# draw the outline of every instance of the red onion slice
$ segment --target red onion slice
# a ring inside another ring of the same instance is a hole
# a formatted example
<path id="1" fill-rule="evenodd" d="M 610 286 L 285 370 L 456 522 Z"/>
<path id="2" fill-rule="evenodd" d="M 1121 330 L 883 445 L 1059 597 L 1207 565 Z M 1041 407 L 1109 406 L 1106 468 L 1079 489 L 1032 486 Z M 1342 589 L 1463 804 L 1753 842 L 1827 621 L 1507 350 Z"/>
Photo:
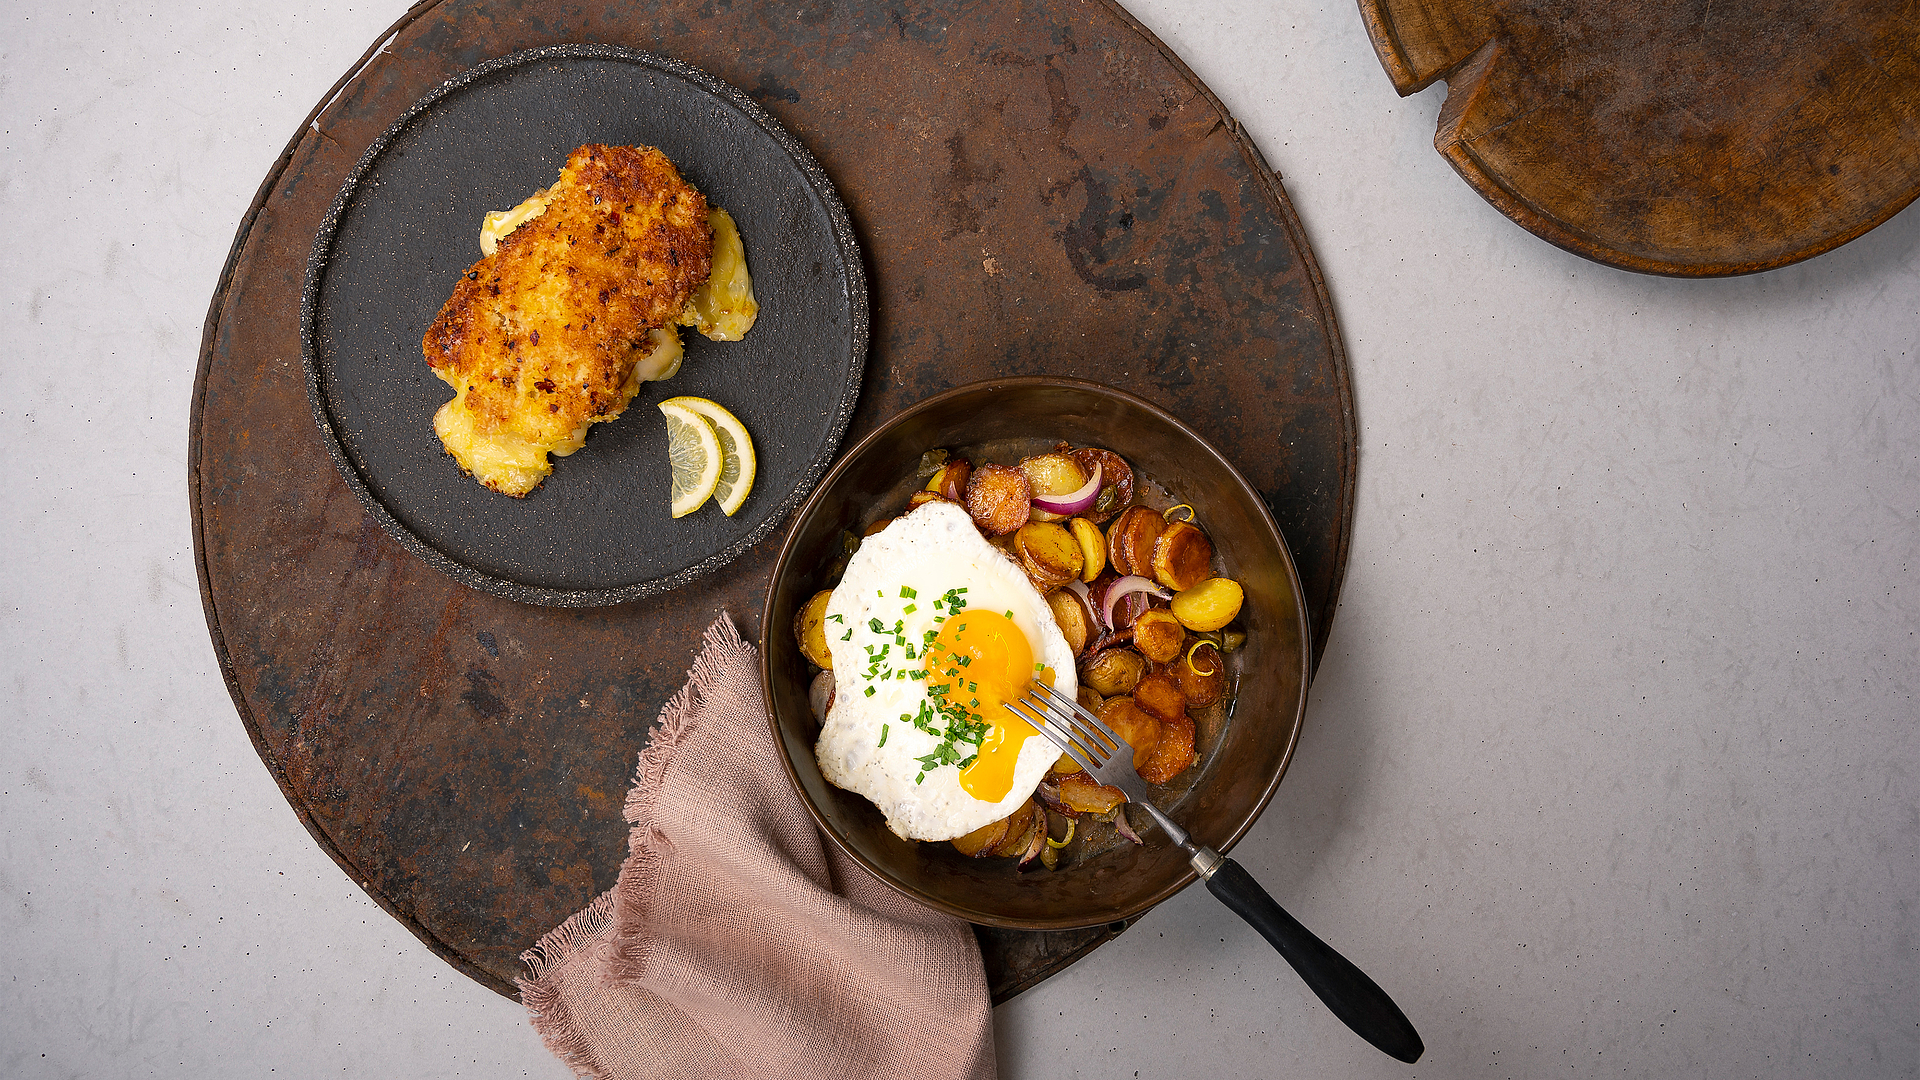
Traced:
<path id="1" fill-rule="evenodd" d="M 1142 592 L 1161 599 L 1169 599 L 1171 594 L 1159 586 L 1151 579 L 1135 575 L 1128 575 L 1117 580 L 1107 589 L 1102 604 L 1102 616 L 1104 623 L 1110 627 L 1114 626 L 1114 608 L 1124 598 Z"/>
<path id="2" fill-rule="evenodd" d="M 1083 512 L 1094 504 L 1099 494 L 1102 477 L 1101 463 L 1096 462 L 1092 477 L 1082 487 L 1067 495 L 1059 496 L 1035 496 L 1031 501 L 1031 505 L 1048 513 L 1069 516 Z"/>

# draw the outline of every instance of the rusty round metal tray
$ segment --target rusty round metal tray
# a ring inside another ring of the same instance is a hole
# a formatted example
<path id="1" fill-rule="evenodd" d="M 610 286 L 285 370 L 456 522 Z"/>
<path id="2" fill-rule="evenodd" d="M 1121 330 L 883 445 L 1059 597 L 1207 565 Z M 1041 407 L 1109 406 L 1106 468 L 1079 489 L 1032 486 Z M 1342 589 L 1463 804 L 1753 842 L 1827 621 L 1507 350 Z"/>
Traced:
<path id="1" fill-rule="evenodd" d="M 1316 659 L 1325 646 L 1347 557 L 1358 452 L 1348 371 L 1327 293 L 1285 191 L 1234 120 L 1183 64 L 1115 4 L 1095 2 L 769 5 L 668 2 L 651 6 L 441 0 L 419 4 L 325 97 L 269 172 L 238 233 L 206 322 L 193 403 L 188 474 L 201 592 L 219 665 L 259 754 L 316 840 L 383 907 L 458 969 L 509 995 L 525 948 L 614 883 L 627 839 L 620 806 L 660 706 L 682 686 L 702 629 L 723 610 L 754 640 L 780 537 L 778 528 L 718 573 L 640 601 L 588 609 L 528 605 L 460 584 L 391 538 L 342 480 L 310 415 L 300 351 L 300 291 L 311 246 L 334 197 L 367 148 L 432 89 L 491 60 L 541 46 L 592 41 L 673 55 L 740 89 L 809 150 L 840 193 L 865 259 L 873 312 L 870 356 L 845 440 L 857 440 L 908 405 L 950 387 L 996 376 L 1051 374 L 1112 384 L 1170 410 L 1219 448 L 1263 495 L 1289 542 L 1307 600 Z M 1065 967 L 1122 928 L 1064 932 L 979 930 L 991 988 L 999 1001 Z M 754 382 L 739 391 L 798 408 L 778 384 Z"/>
<path id="2" fill-rule="evenodd" d="M 302 349 L 314 418 L 344 481 L 387 532 L 417 556 L 468 585 L 524 602 L 568 606 L 620 603 L 677 588 L 736 559 L 789 515 L 828 466 L 858 397 L 869 332 L 864 268 L 842 204 L 809 152 L 739 90 L 676 59 L 600 43 L 533 48 L 487 62 L 444 83 L 410 108 L 363 153 L 318 229 L 302 295 Z M 646 384 L 618 420 L 595 426 L 583 451 L 556 462 L 554 473 L 523 499 L 496 494 L 464 475 L 432 430 L 432 418 L 451 391 L 425 368 L 419 341 L 462 273 L 479 257 L 479 220 L 549 184 L 572 149 L 588 142 L 659 147 L 714 205 L 727 209 L 743 231 L 762 317 L 742 341 L 717 343 L 686 333 L 686 360 L 673 380 Z M 755 488 L 739 512 L 670 517 L 664 421 L 652 404 L 682 393 L 715 399 L 742 419 L 761 449 Z M 750 391 L 756 385 L 782 387 L 781 397 Z"/>

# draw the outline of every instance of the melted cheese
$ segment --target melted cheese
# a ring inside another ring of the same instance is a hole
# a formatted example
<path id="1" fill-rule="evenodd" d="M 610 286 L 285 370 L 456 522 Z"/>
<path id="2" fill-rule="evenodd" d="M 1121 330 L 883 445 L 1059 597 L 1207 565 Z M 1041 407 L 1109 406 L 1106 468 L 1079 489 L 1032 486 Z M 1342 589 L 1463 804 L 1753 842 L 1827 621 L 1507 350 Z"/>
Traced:
<path id="1" fill-rule="evenodd" d="M 490 211 L 484 217 L 479 239 L 479 245 L 484 255 L 492 256 L 495 252 L 499 241 L 523 224 L 541 215 L 547 209 L 550 189 L 540 189 L 509 211 Z"/>
<path id="2" fill-rule="evenodd" d="M 713 232 L 712 270 L 708 280 L 696 289 L 678 323 L 695 328 L 711 341 L 739 341 L 752 326 L 757 318 L 758 305 L 753 295 L 742 240 L 733 219 L 724 209 L 710 208 L 708 220 Z"/>

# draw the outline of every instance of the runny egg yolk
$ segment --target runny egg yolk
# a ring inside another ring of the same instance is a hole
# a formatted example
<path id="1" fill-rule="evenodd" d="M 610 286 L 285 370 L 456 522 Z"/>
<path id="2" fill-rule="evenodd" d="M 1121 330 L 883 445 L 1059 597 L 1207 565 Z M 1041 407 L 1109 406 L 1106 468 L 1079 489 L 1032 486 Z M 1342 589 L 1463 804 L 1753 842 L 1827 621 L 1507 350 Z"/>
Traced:
<path id="1" fill-rule="evenodd" d="M 993 803 L 1005 798 L 1011 788 L 1015 766 L 1024 742 L 1038 732 L 1029 724 L 1001 706 L 1021 699 L 1034 678 L 1053 685 L 1053 669 L 1035 665 L 1032 648 L 1025 634 L 1006 616 L 989 611 L 967 610 L 945 620 L 928 655 L 928 686 L 943 701 L 950 724 L 956 712 L 963 712 L 965 720 L 990 727 L 973 762 L 960 771 L 960 787 L 976 799 Z"/>

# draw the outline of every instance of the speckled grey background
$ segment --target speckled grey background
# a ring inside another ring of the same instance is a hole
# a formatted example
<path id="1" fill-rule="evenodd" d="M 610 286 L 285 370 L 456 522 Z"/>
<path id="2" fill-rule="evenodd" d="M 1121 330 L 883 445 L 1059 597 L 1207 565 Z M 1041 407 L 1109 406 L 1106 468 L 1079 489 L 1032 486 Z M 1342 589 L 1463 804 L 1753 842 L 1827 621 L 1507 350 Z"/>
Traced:
<path id="1" fill-rule="evenodd" d="M 1202 892 L 1179 896 L 1083 963 L 995 1013 L 1005 1077 L 1908 1076 L 1920 1071 L 1920 597 L 1920 215 L 1912 210 L 1830 255 L 1754 278 L 1693 283 L 1638 277 L 1585 263 L 1519 230 L 1460 183 L 1430 146 L 1444 87 L 1398 100 L 1373 56 L 1352 3 L 1145 0 L 1129 5 L 1227 104 L 1284 179 L 1326 276 L 1353 370 L 1361 443 L 1357 522 L 1342 602 L 1287 783 L 1235 853 L 1293 912 L 1388 986 L 1430 1047 L 1414 1068 L 1382 1059 L 1339 1027 L 1261 941 Z M 202 319 L 241 214 L 296 123 L 405 9 L 405 4 L 147 3 L 92 8 L 14 4 L 0 14 L 0 321 L 0 441 L 11 492 L 0 517 L 12 563 L 0 583 L 8 752 L 0 763 L 0 1074 L 22 1077 L 566 1076 L 512 1004 L 451 970 L 384 914 L 313 845 L 253 752 L 215 668 L 194 580 L 186 490 L 187 408 Z"/>

